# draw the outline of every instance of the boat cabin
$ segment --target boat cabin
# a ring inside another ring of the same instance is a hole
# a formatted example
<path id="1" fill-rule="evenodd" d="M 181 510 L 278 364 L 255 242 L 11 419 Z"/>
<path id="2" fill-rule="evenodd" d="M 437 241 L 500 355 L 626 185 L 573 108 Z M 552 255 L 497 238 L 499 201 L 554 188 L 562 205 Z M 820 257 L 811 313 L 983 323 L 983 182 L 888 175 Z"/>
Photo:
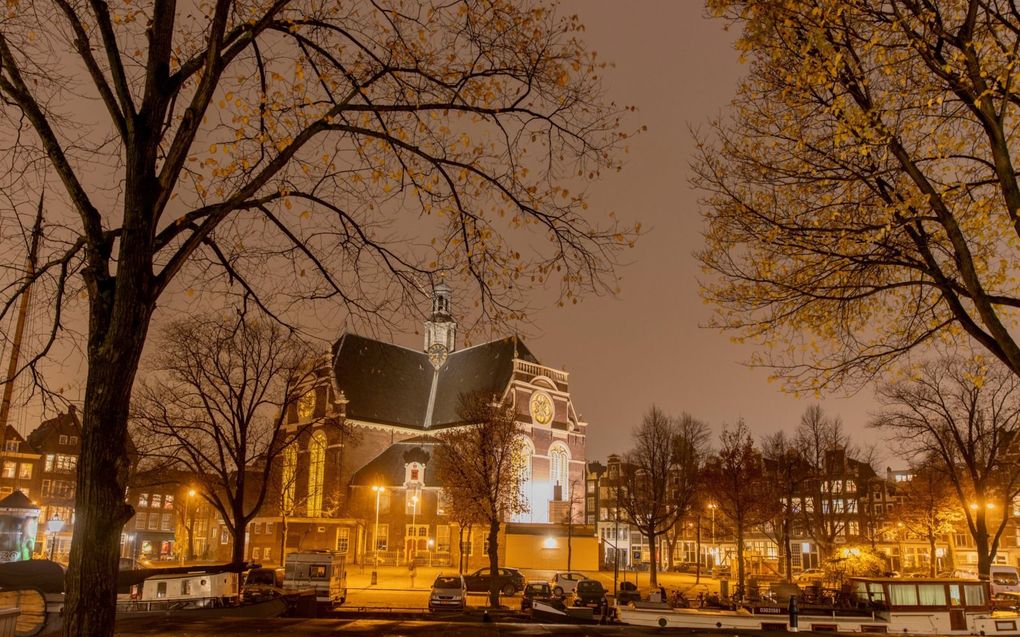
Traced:
<path id="1" fill-rule="evenodd" d="M 224 572 L 217 573 L 194 573 L 172 574 L 149 577 L 144 582 L 142 588 L 142 601 L 179 600 L 186 600 L 219 598 L 223 599 L 236 598 L 238 589 L 238 573 Z"/>
<path id="2" fill-rule="evenodd" d="M 990 598 L 987 582 L 947 579 L 851 578 L 850 583 L 852 592 L 859 603 L 864 602 L 867 606 L 878 610 L 901 611 L 917 610 L 922 611 L 954 609 L 971 612 L 989 611 L 990 607 Z"/>

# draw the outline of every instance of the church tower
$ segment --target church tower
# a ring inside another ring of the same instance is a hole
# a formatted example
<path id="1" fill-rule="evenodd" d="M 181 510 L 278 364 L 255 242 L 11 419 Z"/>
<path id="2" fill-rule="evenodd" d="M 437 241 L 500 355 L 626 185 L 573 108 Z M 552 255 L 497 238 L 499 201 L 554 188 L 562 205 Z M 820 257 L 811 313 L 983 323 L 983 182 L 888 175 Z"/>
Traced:
<path id="1" fill-rule="evenodd" d="M 449 354 L 454 351 L 457 325 L 452 316 L 451 311 L 452 291 L 443 281 L 434 287 L 432 303 L 432 314 L 425 324 L 425 341 L 424 346 L 430 361 L 437 371 L 444 364 Z"/>

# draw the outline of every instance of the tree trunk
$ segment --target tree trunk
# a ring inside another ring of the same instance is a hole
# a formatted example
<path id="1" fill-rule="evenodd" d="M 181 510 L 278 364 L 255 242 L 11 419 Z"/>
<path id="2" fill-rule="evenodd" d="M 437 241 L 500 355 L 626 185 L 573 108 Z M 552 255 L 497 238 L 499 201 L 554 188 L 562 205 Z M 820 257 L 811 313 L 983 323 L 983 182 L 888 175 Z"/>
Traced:
<path id="1" fill-rule="evenodd" d="M 780 550 L 782 553 L 785 578 L 787 582 L 792 582 L 792 566 L 791 535 L 790 531 L 791 521 L 788 516 L 783 520 L 782 531 L 782 536 Z"/>
<path id="2" fill-rule="evenodd" d="M 745 588 L 745 566 L 744 562 L 745 542 L 745 535 L 744 524 L 742 520 L 738 519 L 736 528 L 737 534 L 737 578 L 738 576 L 737 593 L 742 600 L 745 596 L 744 592 Z"/>
<path id="3" fill-rule="evenodd" d="M 665 537 L 667 549 L 665 564 L 668 570 L 671 570 L 675 566 L 674 557 L 676 545 L 680 537 L 680 533 L 676 531 L 674 526 L 674 532 L 670 534 L 668 533 Z M 681 522 L 676 523 L 681 525 Z"/>
<path id="4" fill-rule="evenodd" d="M 979 578 L 986 581 L 990 579 L 990 568 L 992 561 L 993 553 L 990 546 L 989 536 L 984 519 L 983 512 L 979 512 L 976 522 L 976 531 L 974 534 L 975 546 L 978 559 L 978 572 Z"/>
<path id="5" fill-rule="evenodd" d="M 697 517 L 696 562 L 697 563 L 696 570 L 696 576 L 695 585 L 699 584 L 701 575 L 702 565 L 702 545 L 701 518 L 700 513 Z"/>
<path id="6" fill-rule="evenodd" d="M 653 588 L 658 585 L 657 578 L 657 565 L 658 559 L 656 553 L 656 533 L 648 533 L 649 546 L 650 586 Z"/>
<path id="7" fill-rule="evenodd" d="M 188 561 L 195 561 L 194 544 L 194 513 L 192 516 L 187 527 L 188 542 L 187 551 Z"/>
<path id="8" fill-rule="evenodd" d="M 498 578 L 499 570 L 498 547 L 498 535 L 500 527 L 499 519 L 490 519 L 488 541 L 488 547 L 489 565 L 491 572 L 489 596 L 490 607 L 495 608 L 499 608 L 500 588 L 500 583 Z"/>
<path id="9" fill-rule="evenodd" d="M 285 567 L 285 562 L 287 539 L 289 528 L 289 518 L 286 513 L 281 511 L 281 530 L 280 563 L 281 567 Z"/>
<path id="10" fill-rule="evenodd" d="M 464 525 L 460 524 L 458 527 L 458 562 L 459 574 L 463 575 L 464 569 Z"/>
<path id="11" fill-rule="evenodd" d="M 64 610 L 63 634 L 68 637 L 101 637 L 113 634 L 114 626 L 120 537 L 124 524 L 133 514 L 133 508 L 124 499 L 130 466 L 127 450 L 127 425 L 130 396 L 150 317 L 148 303 L 140 298 L 118 300 L 115 317 L 110 290 L 90 291 L 93 297 L 89 331 L 89 365 L 83 414 L 81 449 L 78 461 L 74 527 L 69 566 L 65 579 L 66 602 Z"/>
<path id="12" fill-rule="evenodd" d="M 568 572 L 572 570 L 572 533 L 573 529 L 572 516 L 571 514 L 571 520 L 568 524 L 568 533 L 567 570 Z"/>
<path id="13" fill-rule="evenodd" d="M 937 558 L 936 537 L 929 533 L 929 562 L 930 560 L 929 569 L 929 577 L 936 578 L 936 562 Z"/>

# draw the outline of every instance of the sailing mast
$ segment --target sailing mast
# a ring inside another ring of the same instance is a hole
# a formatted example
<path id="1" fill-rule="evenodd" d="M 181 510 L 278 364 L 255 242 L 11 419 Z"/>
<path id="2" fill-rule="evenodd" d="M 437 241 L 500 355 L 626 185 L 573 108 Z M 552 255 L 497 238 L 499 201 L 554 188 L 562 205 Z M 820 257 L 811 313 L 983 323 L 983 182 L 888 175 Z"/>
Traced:
<path id="1" fill-rule="evenodd" d="M 37 256 L 41 235 L 42 228 L 44 195 L 40 195 L 37 213 L 31 237 L 30 247 L 26 267 L 26 279 L 28 283 L 23 291 L 17 319 L 10 358 L 0 406 L 0 451 L 6 451 L 6 435 L 13 394 L 15 379 L 17 373 L 25 325 L 29 308 L 30 294 L 37 263 Z"/>

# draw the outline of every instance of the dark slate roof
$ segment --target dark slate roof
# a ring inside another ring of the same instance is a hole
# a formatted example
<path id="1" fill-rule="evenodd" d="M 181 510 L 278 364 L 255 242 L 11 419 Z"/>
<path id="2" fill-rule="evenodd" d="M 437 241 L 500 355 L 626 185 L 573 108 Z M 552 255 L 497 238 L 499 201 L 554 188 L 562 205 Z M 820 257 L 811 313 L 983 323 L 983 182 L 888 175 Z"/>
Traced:
<path id="1" fill-rule="evenodd" d="M 39 509 L 21 490 L 15 490 L 0 501 L 0 509 Z"/>
<path id="2" fill-rule="evenodd" d="M 510 381 L 513 372 L 514 336 L 453 352 L 440 370 L 431 426 L 437 428 L 457 424 L 462 421 L 459 416 L 460 396 L 478 393 L 502 395 Z M 539 363 L 521 341 L 517 339 L 517 357 Z"/>
<path id="3" fill-rule="evenodd" d="M 396 487 L 404 484 L 405 474 L 406 456 L 412 460 L 422 458 L 422 452 L 428 455 L 429 461 L 434 455 L 433 447 L 440 442 L 435 437 L 425 435 L 412 438 L 392 444 L 384 451 L 353 474 L 350 484 L 354 486 L 367 486 L 378 485 L 390 487 Z M 425 461 L 426 469 L 424 473 L 426 487 L 438 487 L 442 485 L 436 480 L 435 472 L 428 469 L 430 463 Z"/>
<path id="4" fill-rule="evenodd" d="M 517 337 L 510 337 L 455 351 L 448 358 L 437 374 L 424 351 L 418 351 L 352 334 L 346 332 L 333 347 L 333 367 L 338 389 L 344 392 L 347 399 L 346 415 L 350 419 L 420 429 L 440 428 L 458 424 L 459 396 L 479 392 L 501 395 L 511 380 L 515 347 L 518 357 L 535 363 L 539 362 Z M 433 408 L 429 419 L 433 381 L 436 385 Z"/>
<path id="5" fill-rule="evenodd" d="M 60 430 L 61 426 L 68 423 L 72 424 L 74 428 L 80 436 L 81 428 L 81 424 L 78 417 L 76 409 L 72 405 L 67 412 L 45 421 L 29 434 L 28 439 L 29 444 L 37 451 L 41 450 L 47 438 Z"/>

